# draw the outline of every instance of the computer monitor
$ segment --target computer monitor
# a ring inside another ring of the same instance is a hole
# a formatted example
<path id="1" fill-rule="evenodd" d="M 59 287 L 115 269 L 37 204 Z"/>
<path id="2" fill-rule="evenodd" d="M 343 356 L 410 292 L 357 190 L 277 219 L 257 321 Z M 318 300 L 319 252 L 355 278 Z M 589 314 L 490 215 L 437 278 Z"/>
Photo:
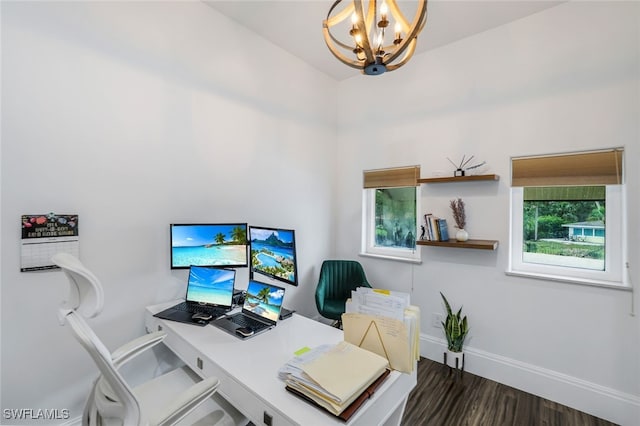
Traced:
<path id="1" fill-rule="evenodd" d="M 294 230 L 286 229 L 250 226 L 249 231 L 250 251 L 251 255 L 250 260 L 250 269 L 252 278 L 254 272 L 259 273 L 274 279 L 296 286 L 298 285 L 295 234 Z"/>
<path id="2" fill-rule="evenodd" d="M 247 223 L 210 223 L 208 224 L 170 224 L 170 235 L 171 269 L 188 269 L 191 265 L 217 267 L 247 267 L 249 263 L 248 258 Z"/>

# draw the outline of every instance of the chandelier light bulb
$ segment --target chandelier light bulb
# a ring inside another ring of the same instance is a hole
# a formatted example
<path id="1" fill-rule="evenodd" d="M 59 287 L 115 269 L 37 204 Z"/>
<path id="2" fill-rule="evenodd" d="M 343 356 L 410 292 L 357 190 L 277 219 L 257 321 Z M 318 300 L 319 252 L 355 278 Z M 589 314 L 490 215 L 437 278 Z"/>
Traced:
<path id="1" fill-rule="evenodd" d="M 378 34 L 376 43 L 377 47 L 376 56 L 380 56 L 384 55 L 383 45 L 384 41 L 384 31 L 381 29 Z"/>
<path id="2" fill-rule="evenodd" d="M 355 36 L 356 35 L 358 31 L 357 24 L 357 16 L 354 11 L 351 17 L 351 21 L 352 25 L 350 30 L 349 33 L 351 36 Z"/>
<path id="3" fill-rule="evenodd" d="M 402 40 L 402 36 L 401 32 L 402 28 L 399 22 L 396 22 L 394 28 L 395 35 L 394 40 L 394 44 L 399 44 Z"/>
<path id="4" fill-rule="evenodd" d="M 383 28 L 390 24 L 388 20 L 387 22 L 387 13 L 389 13 L 389 7 L 388 7 L 386 2 L 383 0 L 382 4 L 380 6 L 380 21 L 378 24 L 379 27 L 383 27 Z"/>

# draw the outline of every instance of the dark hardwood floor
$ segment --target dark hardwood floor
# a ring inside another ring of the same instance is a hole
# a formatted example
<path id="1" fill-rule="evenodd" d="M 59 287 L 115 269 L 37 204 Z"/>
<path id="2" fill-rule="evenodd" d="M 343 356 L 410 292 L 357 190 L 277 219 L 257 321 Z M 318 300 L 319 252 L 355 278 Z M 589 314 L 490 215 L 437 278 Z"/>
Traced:
<path id="1" fill-rule="evenodd" d="M 418 367 L 416 387 L 409 396 L 402 422 L 406 426 L 426 425 L 433 426 L 482 426 L 539 426 L 608 426 L 614 424 L 573 409 L 467 372 L 460 374 L 455 372 L 445 365 L 421 357 Z"/>

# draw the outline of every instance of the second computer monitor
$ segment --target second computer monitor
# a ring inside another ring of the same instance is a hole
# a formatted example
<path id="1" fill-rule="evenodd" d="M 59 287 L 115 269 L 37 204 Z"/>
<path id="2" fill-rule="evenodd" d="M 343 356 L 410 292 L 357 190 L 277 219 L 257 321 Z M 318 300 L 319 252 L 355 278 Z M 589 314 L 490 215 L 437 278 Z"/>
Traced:
<path id="1" fill-rule="evenodd" d="M 250 265 L 251 273 L 259 273 L 269 277 L 295 286 L 298 284 L 297 273 L 297 265 L 295 239 L 295 231 L 290 229 L 250 226 L 249 229 L 250 253 Z"/>

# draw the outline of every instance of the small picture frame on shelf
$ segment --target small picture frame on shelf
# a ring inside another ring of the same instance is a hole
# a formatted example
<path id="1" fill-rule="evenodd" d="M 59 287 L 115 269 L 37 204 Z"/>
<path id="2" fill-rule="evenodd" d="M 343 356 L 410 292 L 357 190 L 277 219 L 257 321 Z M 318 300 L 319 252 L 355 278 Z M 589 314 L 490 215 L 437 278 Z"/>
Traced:
<path id="1" fill-rule="evenodd" d="M 462 169 L 458 168 L 458 169 L 454 171 L 454 177 L 460 177 L 465 176 L 465 171 Z"/>

